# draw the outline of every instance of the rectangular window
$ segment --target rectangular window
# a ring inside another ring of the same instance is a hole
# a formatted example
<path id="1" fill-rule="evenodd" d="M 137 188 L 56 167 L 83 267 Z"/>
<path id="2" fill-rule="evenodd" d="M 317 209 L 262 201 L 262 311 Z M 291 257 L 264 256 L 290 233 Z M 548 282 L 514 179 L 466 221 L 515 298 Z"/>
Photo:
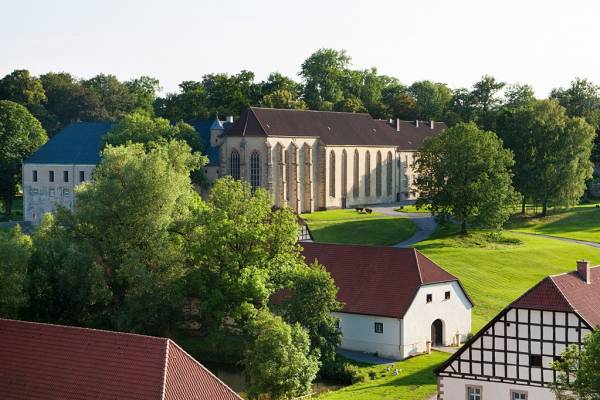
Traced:
<path id="1" fill-rule="evenodd" d="M 468 385 L 466 388 L 466 396 L 467 400 L 482 400 L 482 387 L 480 386 L 472 386 Z"/>
<path id="2" fill-rule="evenodd" d="M 49 182 L 54 182 L 54 171 L 49 171 Z"/>
<path id="3" fill-rule="evenodd" d="M 377 322 L 375 322 L 374 325 L 374 329 L 375 333 L 383 333 L 383 323 Z"/>
<path id="4" fill-rule="evenodd" d="M 69 172 L 67 171 L 63 171 L 63 181 L 65 182 L 69 182 Z"/>
<path id="5" fill-rule="evenodd" d="M 450 291 L 446 291 L 444 296 L 445 300 L 449 300 L 451 295 L 451 292 Z"/>
<path id="6" fill-rule="evenodd" d="M 55 197 L 55 190 L 54 188 L 50 188 L 49 191 L 49 197 Z"/>
<path id="7" fill-rule="evenodd" d="M 542 367 L 542 356 L 540 355 L 530 355 L 530 366 L 533 367 Z"/>
<path id="8" fill-rule="evenodd" d="M 38 175 L 37 170 L 33 170 L 32 173 L 32 178 L 33 182 L 37 182 L 38 180 Z"/>
<path id="9" fill-rule="evenodd" d="M 70 196 L 70 192 L 69 189 L 65 189 L 67 188 L 63 189 L 63 195 L 64 197 L 68 197 Z"/>
<path id="10" fill-rule="evenodd" d="M 527 392 L 523 391 L 511 390 L 511 397 L 510 395 L 511 400 L 527 400 L 528 397 Z"/>
<path id="11" fill-rule="evenodd" d="M 83 171 L 79 171 L 79 180 L 80 182 L 84 182 L 85 180 L 85 172 Z"/>
<path id="12" fill-rule="evenodd" d="M 426 297 L 426 303 L 431 303 L 432 301 L 432 294 L 427 294 Z"/>

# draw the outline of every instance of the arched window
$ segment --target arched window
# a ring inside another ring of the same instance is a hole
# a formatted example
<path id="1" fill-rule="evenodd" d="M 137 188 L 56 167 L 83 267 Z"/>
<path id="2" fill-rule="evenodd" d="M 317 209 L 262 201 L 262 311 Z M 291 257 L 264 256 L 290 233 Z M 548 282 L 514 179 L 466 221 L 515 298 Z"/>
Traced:
<path id="1" fill-rule="evenodd" d="M 353 180 L 353 197 L 358 199 L 359 195 L 359 155 L 358 150 L 355 150 L 354 159 Z"/>
<path id="2" fill-rule="evenodd" d="M 347 195 L 347 154 L 345 148 L 342 153 L 341 178 L 341 196 L 345 198 Z"/>
<path id="3" fill-rule="evenodd" d="M 370 178 L 371 178 L 370 157 L 370 153 L 371 152 L 367 151 L 365 157 L 365 196 L 368 196 L 367 197 L 371 195 L 371 183 Z"/>
<path id="4" fill-rule="evenodd" d="M 335 197 L 335 184 L 336 184 L 335 180 L 336 176 L 335 165 L 335 154 L 333 150 L 332 149 L 330 153 L 329 166 L 329 196 L 331 197 Z"/>
<path id="5" fill-rule="evenodd" d="M 234 149 L 234 150 L 231 151 L 230 158 L 230 175 L 235 179 L 240 179 L 240 156 L 238 151 Z"/>
<path id="6" fill-rule="evenodd" d="M 253 189 L 260 187 L 260 156 L 257 151 L 253 151 L 250 157 L 250 183 Z"/>
<path id="7" fill-rule="evenodd" d="M 378 151 L 376 157 L 376 196 L 379 197 L 382 195 L 382 158 L 381 153 L 382 152 Z"/>
<path id="8" fill-rule="evenodd" d="M 386 185 L 387 195 L 390 196 L 392 195 L 393 183 L 393 167 L 392 152 L 390 151 L 387 155 L 386 176 Z"/>

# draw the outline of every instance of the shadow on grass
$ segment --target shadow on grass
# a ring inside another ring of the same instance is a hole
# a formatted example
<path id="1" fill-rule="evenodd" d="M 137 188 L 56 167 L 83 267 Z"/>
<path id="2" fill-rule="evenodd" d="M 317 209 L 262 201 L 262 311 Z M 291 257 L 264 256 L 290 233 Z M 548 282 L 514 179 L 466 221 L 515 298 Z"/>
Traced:
<path id="1" fill-rule="evenodd" d="M 408 219 L 404 218 L 375 218 L 371 219 L 338 222 L 313 222 L 310 226 L 311 231 L 316 241 L 320 242 L 350 244 L 375 245 L 392 245 L 403 241 L 411 237 L 416 232 L 416 227 L 414 223 Z"/>

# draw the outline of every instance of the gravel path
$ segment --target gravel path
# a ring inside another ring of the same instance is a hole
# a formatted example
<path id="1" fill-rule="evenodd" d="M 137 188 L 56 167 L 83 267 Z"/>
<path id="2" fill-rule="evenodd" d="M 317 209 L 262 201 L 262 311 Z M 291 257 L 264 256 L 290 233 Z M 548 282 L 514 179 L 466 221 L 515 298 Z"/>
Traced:
<path id="1" fill-rule="evenodd" d="M 387 216 L 404 217 L 411 219 L 416 224 L 416 231 L 414 235 L 406 240 L 391 246 L 401 248 L 410 247 L 419 242 L 427 239 L 435 230 L 437 226 L 437 223 L 430 213 L 402 213 L 394 211 L 395 209 L 399 207 L 399 204 L 394 204 L 392 205 L 380 206 L 371 208 L 376 212 L 379 212 Z"/>

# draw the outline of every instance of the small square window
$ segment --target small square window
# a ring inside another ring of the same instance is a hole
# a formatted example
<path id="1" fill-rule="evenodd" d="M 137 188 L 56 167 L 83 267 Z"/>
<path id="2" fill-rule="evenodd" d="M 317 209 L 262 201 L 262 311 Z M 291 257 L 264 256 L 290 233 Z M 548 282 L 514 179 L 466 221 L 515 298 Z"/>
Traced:
<path id="1" fill-rule="evenodd" d="M 530 355 L 530 366 L 533 367 L 542 367 L 542 356 L 540 355 Z"/>
<path id="2" fill-rule="evenodd" d="M 374 329 L 375 333 L 383 333 L 383 323 L 377 322 L 375 322 L 374 325 Z"/>
<path id="3" fill-rule="evenodd" d="M 467 400 L 481 400 L 482 398 L 482 388 L 478 386 L 467 386 Z"/>
<path id="4" fill-rule="evenodd" d="M 79 171 L 79 180 L 80 182 L 84 182 L 85 180 L 85 172 L 83 171 Z"/>
<path id="5" fill-rule="evenodd" d="M 511 400 L 527 400 L 527 392 L 521 391 L 517 391 L 511 390 Z"/>
<path id="6" fill-rule="evenodd" d="M 63 181 L 65 182 L 69 182 L 69 172 L 67 171 L 63 171 Z"/>
<path id="7" fill-rule="evenodd" d="M 451 292 L 450 291 L 446 291 L 444 295 L 445 300 L 449 300 L 451 296 Z"/>
<path id="8" fill-rule="evenodd" d="M 54 182 L 54 171 L 49 171 L 49 182 Z"/>
<path id="9" fill-rule="evenodd" d="M 426 297 L 426 303 L 431 303 L 432 301 L 432 294 L 427 294 Z"/>
<path id="10" fill-rule="evenodd" d="M 32 173 L 32 178 L 33 182 L 37 182 L 38 180 L 38 175 L 37 170 L 33 170 Z"/>

